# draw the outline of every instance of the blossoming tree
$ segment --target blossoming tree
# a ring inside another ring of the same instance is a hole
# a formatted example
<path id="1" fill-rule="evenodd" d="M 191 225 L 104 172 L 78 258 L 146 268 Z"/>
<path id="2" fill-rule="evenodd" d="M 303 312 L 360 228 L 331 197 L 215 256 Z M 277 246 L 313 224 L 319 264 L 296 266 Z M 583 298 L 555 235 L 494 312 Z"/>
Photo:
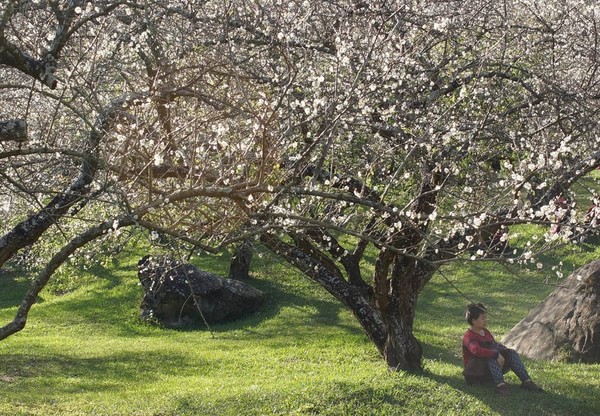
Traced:
<path id="1" fill-rule="evenodd" d="M 164 2 L 82 1 L 60 2 L 9 1 L 0 16 L 0 100 L 4 103 L 0 119 L 0 192 L 7 207 L 25 207 L 31 214 L 21 218 L 10 211 L 0 242 L 0 267 L 24 248 L 51 236 L 63 243 L 42 268 L 12 322 L 0 329 L 2 339 L 24 327 L 30 306 L 55 270 L 79 248 L 132 226 L 167 234 L 212 253 L 245 239 L 257 239 L 334 296 L 350 309 L 391 369 L 420 369 L 423 349 L 412 333 L 418 296 L 437 270 L 449 261 L 467 258 L 531 263 L 537 252 L 590 232 L 584 213 L 565 198 L 574 185 L 600 165 L 597 116 L 600 93 L 597 46 L 598 7 L 588 1 L 539 2 L 532 0 L 506 0 L 502 2 L 336 1 L 192 2 L 181 0 Z M 535 223 L 549 228 L 560 220 L 563 226 L 508 259 L 503 251 L 513 226 Z M 373 268 L 362 268 L 366 252 L 375 257 Z"/>

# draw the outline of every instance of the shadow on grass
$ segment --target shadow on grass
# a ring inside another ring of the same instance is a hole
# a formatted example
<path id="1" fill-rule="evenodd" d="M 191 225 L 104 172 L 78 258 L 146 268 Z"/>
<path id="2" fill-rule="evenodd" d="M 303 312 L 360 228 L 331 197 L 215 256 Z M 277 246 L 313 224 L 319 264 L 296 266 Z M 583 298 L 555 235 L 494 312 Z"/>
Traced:
<path id="1" fill-rule="evenodd" d="M 157 379 L 179 369 L 194 370 L 196 375 L 218 371 L 220 364 L 213 359 L 209 361 L 183 354 L 177 354 L 172 351 L 158 352 L 146 351 L 142 354 L 130 352 L 114 352 L 104 356 L 89 358 L 74 357 L 70 355 L 2 354 L 0 362 L 0 387 L 4 379 L 16 384 L 21 395 L 29 394 L 57 396 L 85 391 L 118 391 L 123 389 L 123 385 L 134 383 L 142 385 L 146 383 L 155 383 Z M 53 384 L 49 387 L 44 380 L 50 380 Z M 55 382 L 69 379 L 68 383 Z"/>
<path id="2" fill-rule="evenodd" d="M 556 381 L 556 374 L 552 374 L 553 379 L 545 383 L 543 370 L 536 370 L 534 374 L 530 372 L 537 383 L 544 387 L 546 391 L 542 393 L 534 393 L 522 390 L 520 386 L 520 380 L 510 371 L 506 376 L 506 380 L 511 389 L 511 394 L 507 397 L 498 395 L 493 384 L 483 385 L 467 385 L 462 375 L 462 357 L 460 349 L 460 345 L 455 349 L 450 350 L 430 344 L 423 344 L 425 358 L 436 360 L 443 364 L 445 368 L 452 367 L 455 371 L 449 374 L 440 374 L 435 372 L 426 364 L 422 376 L 451 387 L 485 403 L 494 411 L 502 415 L 567 415 L 572 416 L 579 415 L 584 416 L 600 414 L 600 403 L 597 399 L 597 393 L 594 388 L 587 385 L 584 379 L 574 385 L 572 380 Z M 560 387 L 560 391 L 553 391 L 552 386 L 564 386 L 568 385 L 577 392 L 577 397 L 570 397 L 564 394 L 565 389 Z"/>
<path id="3" fill-rule="evenodd" d="M 237 414 L 252 415 L 264 415 L 268 414 L 287 415 L 354 415 L 369 416 L 374 414 L 381 415 L 406 415 L 405 410 L 410 400 L 416 394 L 426 396 L 426 391 L 409 391 L 409 397 L 390 383 L 385 386 L 378 385 L 374 387 L 367 385 L 337 381 L 323 383 L 308 385 L 304 388 L 288 392 L 284 395 L 280 395 L 275 391 L 257 391 L 242 395 L 237 395 L 219 399 L 209 404 L 197 397 L 186 397 L 179 400 L 174 404 L 174 414 L 181 415 L 228 415 Z M 431 399 L 432 405 L 436 401 Z"/>
<path id="4" fill-rule="evenodd" d="M 440 366 L 427 364 L 423 376 L 444 384 L 482 401 L 500 415 L 600 415 L 600 406 L 596 391 L 597 381 L 589 380 L 587 384 L 584 376 L 574 381 L 577 370 L 551 368 L 543 371 L 544 363 L 531 363 L 526 359 L 526 365 L 535 368 L 531 373 L 537 383 L 545 387 L 547 391 L 541 394 L 530 393 L 519 389 L 520 382 L 514 374 L 507 375 L 507 380 L 512 386 L 512 394 L 507 398 L 496 395 L 494 387 L 469 386 L 463 381 L 461 347 L 462 333 L 444 334 L 435 331 L 451 328 L 454 332 L 463 325 L 465 330 L 468 326 L 463 318 L 465 307 L 469 301 L 463 294 L 486 304 L 491 312 L 493 330 L 497 339 L 515 323 L 526 315 L 527 311 L 545 297 L 552 287 L 542 284 L 543 277 L 526 274 L 521 276 L 506 272 L 498 273 L 498 269 L 484 263 L 473 263 L 459 269 L 448 267 L 445 274 L 454 286 L 438 275 L 428 284 L 419 300 L 416 326 L 419 340 L 423 340 L 424 358 L 439 361 Z M 543 264 L 553 265 L 560 260 L 549 258 Z M 444 374 L 437 374 L 439 368 L 444 368 Z M 447 326 L 440 326 L 435 322 L 444 322 Z M 594 247 L 583 247 L 589 251 Z M 462 289 L 462 294 L 455 288 Z"/>
<path id="5" fill-rule="evenodd" d="M 211 326 L 214 333 L 218 333 L 221 337 L 226 336 L 229 331 L 240 330 L 259 338 L 270 338 L 276 335 L 280 336 L 288 330 L 292 336 L 302 336 L 302 332 L 314 327 L 333 326 L 352 333 L 362 333 L 361 329 L 356 326 L 344 324 L 340 318 L 340 313 L 347 311 L 345 307 L 334 299 L 328 300 L 315 299 L 292 293 L 283 289 L 277 284 L 268 280 L 251 279 L 247 283 L 260 290 L 265 294 L 265 302 L 258 311 L 239 319 Z M 288 324 L 283 329 L 280 325 L 262 326 L 261 324 L 277 317 L 284 308 L 293 309 L 297 312 L 287 316 Z M 252 330 L 260 325 L 260 331 Z"/>
<path id="6" fill-rule="evenodd" d="M 584 416 L 600 414 L 600 404 L 597 400 L 596 392 L 589 388 L 584 392 L 580 392 L 580 397 L 569 397 L 546 387 L 544 392 L 540 393 L 529 392 L 520 388 L 520 381 L 512 375 L 507 376 L 510 392 L 509 396 L 501 396 L 497 394 L 493 384 L 468 386 L 461 375 L 462 367 L 457 367 L 457 375 L 441 375 L 426 371 L 423 376 L 431 379 L 439 383 L 445 384 L 468 395 L 476 398 L 484 403 L 496 412 L 502 415 L 520 416 L 525 415 L 567 415 L 572 416 L 579 415 Z M 540 385 L 544 386 L 544 380 L 537 380 Z"/>
<path id="7" fill-rule="evenodd" d="M 29 280 L 13 271 L 8 271 L 0 268 L 0 308 L 18 306 L 29 287 Z"/>

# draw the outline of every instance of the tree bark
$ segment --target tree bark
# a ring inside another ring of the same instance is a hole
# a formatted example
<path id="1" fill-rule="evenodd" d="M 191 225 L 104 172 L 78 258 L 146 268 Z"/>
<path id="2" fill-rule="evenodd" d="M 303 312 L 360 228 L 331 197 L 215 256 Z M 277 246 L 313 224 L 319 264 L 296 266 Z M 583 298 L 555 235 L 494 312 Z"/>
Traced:
<path id="1" fill-rule="evenodd" d="M 413 334 L 413 325 L 416 309 L 416 305 L 412 304 L 403 306 L 404 313 L 390 313 L 387 317 L 387 337 L 383 349 L 382 355 L 390 369 L 397 370 L 418 371 L 422 370 L 422 361 L 423 351 L 420 344 Z"/>
<path id="2" fill-rule="evenodd" d="M 229 278 L 239 280 L 245 280 L 249 278 L 249 273 L 253 252 L 253 244 L 252 240 L 248 239 L 242 242 L 236 249 L 230 263 Z"/>
<path id="3" fill-rule="evenodd" d="M 0 141 L 6 141 L 25 142 L 27 139 L 27 124 L 25 120 L 17 119 L 18 120 L 0 121 Z"/>
<path id="4" fill-rule="evenodd" d="M 51 61 L 53 57 L 48 56 L 48 59 L 35 59 L 18 48 L 4 38 L 0 36 L 0 63 L 16 69 L 24 73 L 41 82 L 52 89 L 56 89 L 57 81 L 54 74 L 55 66 Z"/>
<path id="5" fill-rule="evenodd" d="M 353 314 L 365 331 L 370 340 L 374 343 L 380 353 L 382 353 L 387 338 L 387 334 L 384 322 L 380 313 L 369 300 L 361 289 L 350 284 L 340 277 L 341 273 L 334 273 L 327 268 L 322 266 L 319 261 L 312 258 L 299 248 L 286 243 L 271 235 L 262 235 L 261 240 L 270 250 L 279 255 L 302 272 L 306 276 L 317 283 L 350 309 Z"/>
<path id="6" fill-rule="evenodd" d="M 422 369 L 422 347 L 413 334 L 413 326 L 416 309 L 416 303 L 420 291 L 426 283 L 427 275 L 416 275 L 420 280 L 418 284 L 411 285 L 412 279 L 416 276 L 405 276 L 404 280 L 408 283 L 405 292 L 384 311 L 377 307 L 365 297 L 364 291 L 350 284 L 328 269 L 322 266 L 319 261 L 309 257 L 305 251 L 283 242 L 272 236 L 263 236 L 262 240 L 269 249 L 280 255 L 310 278 L 319 284 L 351 310 L 354 315 L 389 367 L 394 370 L 418 371 Z"/>
<path id="7" fill-rule="evenodd" d="M 413 332 L 418 298 L 423 289 L 432 276 L 435 269 L 427 265 L 405 257 L 397 256 L 393 265 L 389 306 L 389 311 L 385 316 L 388 329 L 388 337 L 385 348 L 385 359 L 390 367 L 414 371 L 422 369 L 422 359 L 423 353 L 421 345 L 415 337 Z"/>
<path id="8" fill-rule="evenodd" d="M 41 210 L 15 226 L 12 230 L 0 238 L 0 267 L 20 249 L 36 242 L 45 231 L 61 217 L 66 214 L 73 205 L 78 202 L 82 202 L 85 195 L 89 193 L 89 186 L 92 181 L 96 171 L 96 160 L 84 161 L 80 176 L 73 182 L 67 191 L 55 197 Z"/>

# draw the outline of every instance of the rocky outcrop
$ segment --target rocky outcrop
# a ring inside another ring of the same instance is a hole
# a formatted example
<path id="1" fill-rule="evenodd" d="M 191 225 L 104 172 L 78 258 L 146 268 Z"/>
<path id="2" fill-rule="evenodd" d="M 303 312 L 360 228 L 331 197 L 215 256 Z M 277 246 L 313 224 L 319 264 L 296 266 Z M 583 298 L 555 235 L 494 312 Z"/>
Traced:
<path id="1" fill-rule="evenodd" d="M 140 315 L 142 319 L 157 321 L 165 326 L 174 328 L 192 326 L 205 323 L 214 323 L 233 319 L 256 311 L 262 303 L 264 298 L 263 293 L 257 289 L 240 281 L 222 278 L 202 270 L 191 264 L 180 262 L 168 257 L 159 257 L 145 256 L 138 264 L 138 277 L 144 289 L 144 296 L 140 306 Z"/>

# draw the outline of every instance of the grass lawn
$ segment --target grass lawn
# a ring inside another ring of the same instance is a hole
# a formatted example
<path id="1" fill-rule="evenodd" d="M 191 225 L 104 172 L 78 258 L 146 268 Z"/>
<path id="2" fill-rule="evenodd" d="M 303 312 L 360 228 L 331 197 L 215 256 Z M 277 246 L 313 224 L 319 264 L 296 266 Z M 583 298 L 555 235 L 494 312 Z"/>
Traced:
<path id="1" fill-rule="evenodd" d="M 490 306 L 489 327 L 499 339 L 553 289 L 546 281 L 551 272 L 510 274 L 498 265 L 483 263 L 447 267 L 429 284 L 420 300 L 415 333 L 424 346 L 425 370 L 422 374 L 390 373 L 351 315 L 329 295 L 270 256 L 255 259 L 252 284 L 266 293 L 269 300 L 260 312 L 242 320 L 197 331 L 166 330 L 138 322 L 137 315 L 142 292 L 138 284 L 135 267 L 139 254 L 125 253 L 110 264 L 70 277 L 86 283 L 62 295 L 44 291 L 24 330 L 0 343 L 0 415 L 383 415 L 600 415 L 600 366 L 525 360 L 531 374 L 547 391 L 541 395 L 519 391 L 514 374 L 506 379 L 515 386 L 509 399 L 497 396 L 492 389 L 466 386 L 462 378 L 460 341 L 466 326 L 463 316 L 467 296 Z M 22 275 L 4 272 L 0 277 L 0 318 L 3 324 L 11 320 L 26 284 Z M 600 258 L 600 249 L 590 248 L 563 253 L 569 265 Z M 224 275 L 228 258 L 200 258 L 196 263 L 208 270 Z"/>

